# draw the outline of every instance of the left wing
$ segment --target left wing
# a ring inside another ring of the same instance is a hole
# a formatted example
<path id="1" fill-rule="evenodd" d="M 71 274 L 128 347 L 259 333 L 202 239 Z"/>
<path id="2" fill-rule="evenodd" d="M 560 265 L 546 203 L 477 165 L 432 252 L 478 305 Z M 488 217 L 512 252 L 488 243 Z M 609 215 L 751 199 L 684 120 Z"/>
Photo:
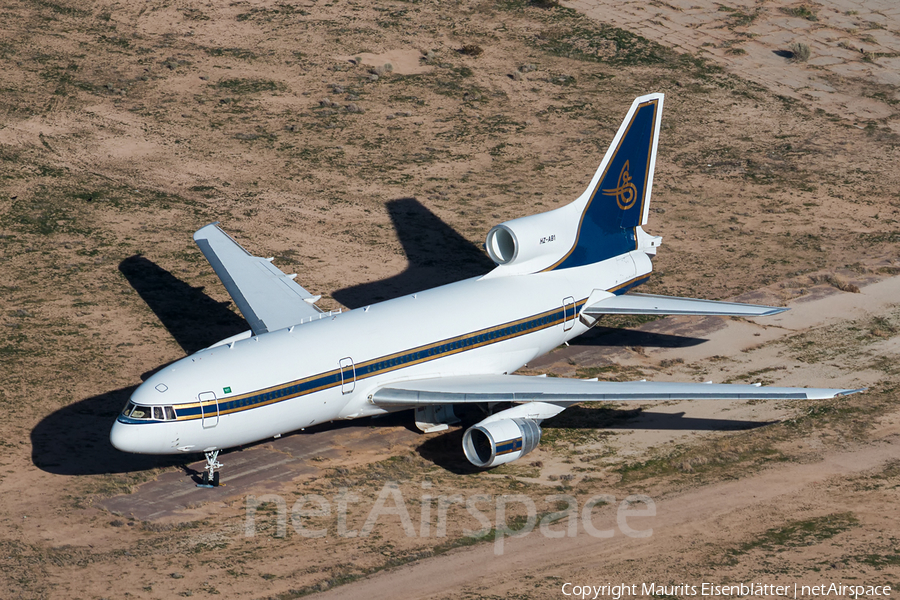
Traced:
<path id="1" fill-rule="evenodd" d="M 855 393 L 863 390 L 774 387 L 756 385 L 633 381 L 629 382 L 605 382 L 559 378 L 507 375 L 475 375 L 471 376 L 456 376 L 399 382 L 385 386 L 374 393 L 371 402 L 379 406 L 422 406 L 446 404 L 492 402 L 537 402 L 558 407 L 555 411 L 546 406 L 544 410 L 552 413 L 538 418 L 548 418 L 574 403 L 585 401 L 648 401 L 726 399 L 823 399 Z"/>
<path id="2" fill-rule="evenodd" d="M 322 311 L 312 304 L 320 298 L 313 295 L 293 281 L 294 275 L 287 275 L 272 264 L 271 260 L 253 256 L 213 222 L 194 233 L 193 239 L 209 262 L 245 318 L 255 335 L 288 327 L 299 323 L 304 319 L 320 315 Z"/>

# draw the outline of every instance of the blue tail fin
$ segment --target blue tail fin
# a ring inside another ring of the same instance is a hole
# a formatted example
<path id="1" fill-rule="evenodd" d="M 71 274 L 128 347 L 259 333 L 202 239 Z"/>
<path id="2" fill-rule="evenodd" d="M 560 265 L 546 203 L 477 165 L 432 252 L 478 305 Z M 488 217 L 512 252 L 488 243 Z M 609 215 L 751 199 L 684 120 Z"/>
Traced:
<path id="1" fill-rule="evenodd" d="M 664 94 L 652 94 L 635 99 L 604 158 L 586 191 L 574 204 L 581 206 L 581 217 L 575 242 L 566 255 L 546 270 L 570 268 L 594 263 L 637 249 L 637 227 L 647 222 Z"/>

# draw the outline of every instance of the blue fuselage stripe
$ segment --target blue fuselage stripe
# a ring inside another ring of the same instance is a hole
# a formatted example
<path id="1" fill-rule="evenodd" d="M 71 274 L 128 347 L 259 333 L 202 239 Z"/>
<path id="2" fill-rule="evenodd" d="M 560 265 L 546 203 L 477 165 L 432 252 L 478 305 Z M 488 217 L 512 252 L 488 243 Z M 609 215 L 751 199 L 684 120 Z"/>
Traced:
<path id="1" fill-rule="evenodd" d="M 472 333 L 370 360 L 355 365 L 355 377 L 356 381 L 416 364 L 427 362 L 451 355 L 518 337 L 549 328 L 574 318 L 587 300 L 583 299 L 575 304 L 575 309 L 563 307 Z M 342 385 L 342 373 L 340 369 L 229 399 L 218 399 L 218 414 L 235 413 L 295 398 L 326 389 Z M 203 417 L 199 403 L 185 405 L 175 405 L 178 421 L 197 419 Z M 132 419 L 120 414 L 118 420 L 123 423 L 132 424 L 163 423 L 162 421 Z M 207 416 L 216 412 L 216 400 L 202 403 Z"/>

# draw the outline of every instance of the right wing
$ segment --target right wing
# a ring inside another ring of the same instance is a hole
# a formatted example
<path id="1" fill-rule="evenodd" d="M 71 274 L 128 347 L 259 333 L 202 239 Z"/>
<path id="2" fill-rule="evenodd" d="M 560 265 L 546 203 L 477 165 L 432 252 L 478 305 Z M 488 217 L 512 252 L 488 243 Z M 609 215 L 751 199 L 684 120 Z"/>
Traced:
<path id="1" fill-rule="evenodd" d="M 823 399 L 855 393 L 863 390 L 774 387 L 756 385 L 635 381 L 625 382 L 605 382 L 562 378 L 509 375 L 472 375 L 442 377 L 420 380 L 404 381 L 386 385 L 373 394 L 371 402 L 378 406 L 405 406 L 410 407 L 445 404 L 510 402 L 521 403 L 537 402 L 556 405 L 559 411 L 572 404 L 584 401 L 643 401 L 737 399 L 749 400 L 758 399 Z"/>
<path id="2" fill-rule="evenodd" d="M 287 275 L 274 266 L 269 260 L 251 255 L 214 222 L 197 231 L 193 238 L 247 321 L 255 335 L 284 328 L 300 323 L 303 319 L 318 316 L 323 312 L 313 304 L 318 298 L 293 281 L 294 275 Z"/>
<path id="3" fill-rule="evenodd" d="M 788 310 L 788 308 L 748 304 L 666 296 L 632 293 L 634 294 L 613 295 L 591 302 L 595 298 L 590 298 L 587 305 L 582 311 L 586 316 L 597 316 L 612 314 L 651 315 L 708 315 L 753 317 L 774 315 Z"/>

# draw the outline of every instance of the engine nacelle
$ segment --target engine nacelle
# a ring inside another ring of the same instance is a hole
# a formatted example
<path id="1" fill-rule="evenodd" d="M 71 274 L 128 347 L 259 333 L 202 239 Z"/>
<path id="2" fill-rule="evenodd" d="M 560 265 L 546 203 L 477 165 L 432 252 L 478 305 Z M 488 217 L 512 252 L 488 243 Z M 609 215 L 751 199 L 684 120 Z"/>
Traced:
<path id="1" fill-rule="evenodd" d="M 541 428 L 535 420 L 521 418 L 485 420 L 469 428 L 465 433 L 463 439 L 463 449 L 466 457 L 474 466 L 488 468 L 511 462 L 530 452 L 538 445 L 541 435 Z"/>
<path id="2" fill-rule="evenodd" d="M 532 272 L 550 265 L 564 255 L 572 245 L 577 227 L 577 217 L 570 218 L 573 211 L 568 205 L 548 212 L 511 220 L 495 226 L 488 232 L 485 245 L 488 254 L 496 264 L 512 272 Z"/>

